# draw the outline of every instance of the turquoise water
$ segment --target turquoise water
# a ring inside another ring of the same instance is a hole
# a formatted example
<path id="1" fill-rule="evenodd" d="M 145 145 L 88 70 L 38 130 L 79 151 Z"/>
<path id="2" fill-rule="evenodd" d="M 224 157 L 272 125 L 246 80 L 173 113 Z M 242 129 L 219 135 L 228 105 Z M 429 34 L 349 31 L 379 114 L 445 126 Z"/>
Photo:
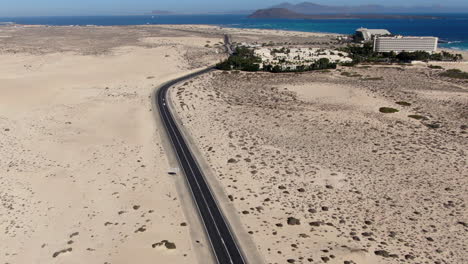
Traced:
<path id="1" fill-rule="evenodd" d="M 105 26 L 116 25 L 172 24 L 203 24 L 242 28 L 272 29 L 289 30 L 309 32 L 323 32 L 347 34 L 352 34 L 358 27 L 377 28 L 384 28 L 389 30 L 395 34 L 418 36 L 436 36 L 449 43 L 440 44 L 444 47 L 456 49 L 468 50 L 468 14 L 453 14 L 445 15 L 437 14 L 445 18 L 439 19 L 362 19 L 309 20 L 256 19 L 250 19 L 243 15 L 181 15 L 159 16 L 90 16 L 68 17 L 22 17 L 0 18 L 0 22 L 14 22 L 18 24 L 68 25 L 101 25 Z"/>

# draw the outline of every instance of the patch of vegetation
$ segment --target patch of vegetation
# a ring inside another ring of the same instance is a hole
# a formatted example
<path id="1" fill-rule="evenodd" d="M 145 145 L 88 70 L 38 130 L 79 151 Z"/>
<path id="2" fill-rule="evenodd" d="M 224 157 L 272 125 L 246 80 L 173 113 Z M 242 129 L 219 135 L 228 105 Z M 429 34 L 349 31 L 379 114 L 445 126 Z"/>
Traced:
<path id="1" fill-rule="evenodd" d="M 363 76 L 357 73 L 347 72 L 346 72 L 342 72 L 341 74 L 342 76 L 351 77 L 360 77 Z"/>
<path id="2" fill-rule="evenodd" d="M 408 102 L 403 101 L 399 101 L 395 103 L 402 106 L 411 106 L 412 104 Z"/>
<path id="3" fill-rule="evenodd" d="M 452 78 L 461 79 L 468 79 L 468 73 L 466 72 L 464 72 L 458 69 L 450 69 L 443 72 L 440 75 L 440 76 Z"/>
<path id="4" fill-rule="evenodd" d="M 463 56 L 460 54 L 452 54 L 448 52 L 443 51 L 440 53 L 434 53 L 432 54 L 424 51 L 406 52 L 394 53 L 396 52 L 388 52 L 380 53 L 374 52 L 372 43 L 367 43 L 361 46 L 355 45 L 350 45 L 347 47 L 340 49 L 343 51 L 348 53 L 353 60 L 353 62 L 349 63 L 343 63 L 342 66 L 353 66 L 359 63 L 406 63 L 414 61 L 458 61 L 463 59 Z"/>
<path id="5" fill-rule="evenodd" d="M 394 108 L 386 107 L 382 107 L 378 110 L 382 113 L 395 113 L 399 112 L 399 110 Z"/>
<path id="6" fill-rule="evenodd" d="M 429 128 L 434 129 L 442 128 L 441 127 L 442 125 L 441 124 L 437 122 L 432 122 L 434 123 L 429 123 L 423 124 Z"/>
<path id="7" fill-rule="evenodd" d="M 408 115 L 409 118 L 412 118 L 418 120 L 427 120 L 428 118 L 424 116 L 420 115 Z"/>
<path id="8" fill-rule="evenodd" d="M 234 55 L 231 56 L 226 60 L 216 65 L 216 68 L 220 70 L 226 70 L 224 71 L 235 70 L 249 71 L 253 72 L 261 70 L 260 69 L 261 58 L 255 56 L 253 50 L 245 47 L 237 47 L 235 51 Z"/>
<path id="9" fill-rule="evenodd" d="M 322 58 L 309 65 L 301 65 L 297 66 L 294 68 L 287 67 L 283 67 L 279 65 L 265 65 L 263 69 L 264 71 L 273 72 L 271 73 L 290 72 L 297 72 L 316 71 L 320 71 L 330 69 L 336 69 L 336 63 L 332 63 L 326 58 Z"/>
<path id="10" fill-rule="evenodd" d="M 270 53 L 274 56 L 277 53 L 283 53 L 288 54 L 290 53 L 290 49 L 283 47 L 280 49 L 272 49 Z"/>
<path id="11" fill-rule="evenodd" d="M 353 61 L 351 62 L 344 62 L 339 65 L 343 66 L 348 67 L 353 67 L 359 63 L 359 62 L 353 59 Z"/>
<path id="12" fill-rule="evenodd" d="M 435 69 L 443 69 L 443 67 L 438 65 L 428 65 L 428 68 Z"/>
<path id="13" fill-rule="evenodd" d="M 365 78 L 360 79 L 366 81 L 371 81 L 384 80 L 384 78 L 382 77 L 369 77 Z"/>

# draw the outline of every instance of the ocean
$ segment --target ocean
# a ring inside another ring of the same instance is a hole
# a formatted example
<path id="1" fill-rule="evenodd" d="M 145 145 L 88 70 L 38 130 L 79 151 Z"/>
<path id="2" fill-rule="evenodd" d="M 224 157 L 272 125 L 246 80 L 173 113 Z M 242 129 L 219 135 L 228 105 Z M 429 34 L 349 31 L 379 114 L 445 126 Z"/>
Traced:
<path id="1" fill-rule="evenodd" d="M 168 24 L 200 24 L 215 25 L 227 27 L 244 28 L 288 30 L 310 32 L 321 32 L 347 34 L 352 34 L 358 27 L 377 28 L 384 28 L 395 34 L 418 36 L 436 36 L 445 42 L 440 45 L 441 47 L 464 50 L 468 50 L 468 14 L 437 14 L 433 16 L 440 16 L 444 18 L 440 19 L 346 19 L 324 20 L 294 20 L 272 19 L 250 19 L 245 15 L 167 15 L 161 16 L 157 15 L 127 16 L 85 16 L 51 17 L 16 17 L 4 18 L 0 17 L 0 24 L 7 22 L 12 22 L 17 24 L 44 25 L 98 25 L 102 26 L 125 25 Z"/>

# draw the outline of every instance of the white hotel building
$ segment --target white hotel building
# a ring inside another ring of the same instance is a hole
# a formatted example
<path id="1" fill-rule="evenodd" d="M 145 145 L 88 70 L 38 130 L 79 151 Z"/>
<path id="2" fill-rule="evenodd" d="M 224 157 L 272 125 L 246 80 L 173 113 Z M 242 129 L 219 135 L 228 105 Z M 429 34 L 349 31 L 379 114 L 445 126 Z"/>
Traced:
<path id="1" fill-rule="evenodd" d="M 432 53 L 437 51 L 438 41 L 438 37 L 416 37 L 394 36 L 376 36 L 374 39 L 374 51 L 377 52 L 397 52 L 395 53 L 406 51 L 404 52 L 424 51 Z"/>

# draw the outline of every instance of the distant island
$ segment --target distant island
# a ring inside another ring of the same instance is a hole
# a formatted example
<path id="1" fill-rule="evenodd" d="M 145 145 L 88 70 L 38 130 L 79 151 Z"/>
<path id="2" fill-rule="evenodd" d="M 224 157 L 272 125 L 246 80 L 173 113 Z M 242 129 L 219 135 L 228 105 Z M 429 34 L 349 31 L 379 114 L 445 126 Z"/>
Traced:
<path id="1" fill-rule="evenodd" d="M 270 8 L 268 9 L 261 9 L 256 11 L 248 17 L 250 18 L 263 19 L 437 19 L 442 17 L 419 15 L 387 14 L 305 14 L 292 11 L 286 8 Z"/>
<path id="2" fill-rule="evenodd" d="M 373 5 L 369 4 L 365 5 L 325 5 L 308 2 L 303 2 L 295 4 L 285 2 L 277 5 L 264 7 L 256 11 L 247 9 L 233 10 L 216 10 L 201 12 L 177 12 L 161 10 L 156 10 L 148 13 L 154 15 L 192 15 L 196 14 L 213 15 L 231 14 L 246 15 L 251 14 L 251 18 L 273 18 L 318 19 L 404 19 L 432 19 L 441 18 L 441 16 L 428 16 L 427 14 L 468 13 L 468 6 L 453 6 L 449 7 L 440 5 L 402 6 Z"/>
<path id="3" fill-rule="evenodd" d="M 468 7 L 446 7 L 441 5 L 419 6 L 390 6 L 374 5 L 334 6 L 324 5 L 308 2 L 297 3 L 299 4 L 284 3 L 267 8 L 284 8 L 297 13 L 306 14 L 382 14 L 413 14 L 458 13 L 468 12 Z"/>

